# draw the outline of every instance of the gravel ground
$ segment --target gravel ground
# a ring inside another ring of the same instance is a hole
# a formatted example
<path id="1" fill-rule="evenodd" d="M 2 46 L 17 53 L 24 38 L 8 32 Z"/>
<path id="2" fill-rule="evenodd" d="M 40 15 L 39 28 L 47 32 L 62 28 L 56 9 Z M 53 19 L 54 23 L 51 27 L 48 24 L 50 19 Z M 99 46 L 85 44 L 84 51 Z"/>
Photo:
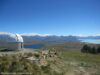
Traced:
<path id="1" fill-rule="evenodd" d="M 36 53 L 38 52 L 34 50 L 36 49 L 23 48 L 23 50 L 17 51 L 19 52 L 15 51 L 4 52 L 0 52 L 0 54 L 13 54 L 24 53 L 33 52 L 31 53 Z"/>

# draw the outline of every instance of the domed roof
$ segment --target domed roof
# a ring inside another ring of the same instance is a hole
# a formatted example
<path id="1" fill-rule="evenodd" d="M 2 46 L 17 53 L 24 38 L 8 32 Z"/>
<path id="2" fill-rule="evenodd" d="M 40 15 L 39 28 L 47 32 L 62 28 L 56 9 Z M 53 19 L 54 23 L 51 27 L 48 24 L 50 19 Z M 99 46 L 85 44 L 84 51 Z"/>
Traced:
<path id="1" fill-rule="evenodd" d="M 23 42 L 23 38 L 18 34 L 7 33 L 1 32 L 0 33 L 0 42 Z"/>

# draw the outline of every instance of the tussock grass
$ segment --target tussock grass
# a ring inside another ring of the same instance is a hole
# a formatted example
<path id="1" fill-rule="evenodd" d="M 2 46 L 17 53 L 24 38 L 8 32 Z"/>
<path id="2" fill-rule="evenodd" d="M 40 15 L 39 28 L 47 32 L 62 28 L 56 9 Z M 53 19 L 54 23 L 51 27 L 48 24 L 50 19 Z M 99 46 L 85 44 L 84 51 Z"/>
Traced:
<path id="1" fill-rule="evenodd" d="M 59 60 L 56 62 L 55 63 L 59 71 L 59 66 L 61 69 L 60 70 L 63 74 L 64 75 L 100 75 L 100 54 L 94 54 L 82 53 L 79 51 L 74 51 L 66 50 L 68 51 L 63 50 L 65 51 L 60 51 L 60 56 L 61 56 Z"/>
<path id="2" fill-rule="evenodd" d="M 22 72 L 26 73 L 24 72 L 32 73 L 32 75 L 100 75 L 100 54 L 95 54 L 81 53 L 81 52 L 77 50 L 78 51 L 66 50 L 67 51 L 63 50 L 64 51 L 60 50 L 56 52 L 60 53 L 58 55 L 58 57 L 49 57 L 47 60 L 48 65 L 46 66 L 40 66 L 34 62 L 26 59 L 26 57 L 34 56 L 38 58 L 39 57 L 41 53 L 36 54 L 30 53 L 19 54 L 11 55 L 6 55 L 8 54 L 0 56 L 0 71 L 3 72 L 15 72 L 17 73 Z M 53 59 L 51 60 L 48 59 Z"/>

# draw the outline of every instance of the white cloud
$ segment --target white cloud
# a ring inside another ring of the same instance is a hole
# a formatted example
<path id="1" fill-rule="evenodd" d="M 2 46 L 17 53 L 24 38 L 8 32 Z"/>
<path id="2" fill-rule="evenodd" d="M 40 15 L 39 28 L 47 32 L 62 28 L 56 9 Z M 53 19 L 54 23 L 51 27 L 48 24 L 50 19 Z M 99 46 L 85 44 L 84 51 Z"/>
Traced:
<path id="1" fill-rule="evenodd" d="M 83 37 L 87 37 L 87 35 L 77 34 L 75 35 L 71 35 L 74 36 Z"/>
<path id="2" fill-rule="evenodd" d="M 33 33 L 24 33 L 19 35 L 26 36 L 54 36 L 51 34 L 45 34 Z"/>
<path id="3" fill-rule="evenodd" d="M 100 36 L 100 34 L 95 34 L 97 35 L 91 35 L 94 36 Z"/>
<path id="4" fill-rule="evenodd" d="M 41 37 L 50 36 L 70 36 L 68 35 L 57 35 L 49 34 L 45 34 L 33 33 L 24 33 L 19 35 L 28 36 L 43 36 Z M 93 37 L 97 36 L 100 36 L 100 34 L 92 35 L 86 35 L 78 34 L 76 34 L 71 36 L 75 36 L 82 37 L 95 36 Z"/>

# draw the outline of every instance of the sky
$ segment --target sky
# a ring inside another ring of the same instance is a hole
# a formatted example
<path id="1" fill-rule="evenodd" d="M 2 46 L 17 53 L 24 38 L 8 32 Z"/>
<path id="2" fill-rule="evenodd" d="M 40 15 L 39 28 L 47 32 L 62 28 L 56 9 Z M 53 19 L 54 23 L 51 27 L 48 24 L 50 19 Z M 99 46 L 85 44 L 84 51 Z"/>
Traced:
<path id="1" fill-rule="evenodd" d="M 32 33 L 47 34 L 64 35 L 91 35 L 100 34 L 100 0 L 0 0 L 0 32 L 4 32 L 19 33 Z"/>

